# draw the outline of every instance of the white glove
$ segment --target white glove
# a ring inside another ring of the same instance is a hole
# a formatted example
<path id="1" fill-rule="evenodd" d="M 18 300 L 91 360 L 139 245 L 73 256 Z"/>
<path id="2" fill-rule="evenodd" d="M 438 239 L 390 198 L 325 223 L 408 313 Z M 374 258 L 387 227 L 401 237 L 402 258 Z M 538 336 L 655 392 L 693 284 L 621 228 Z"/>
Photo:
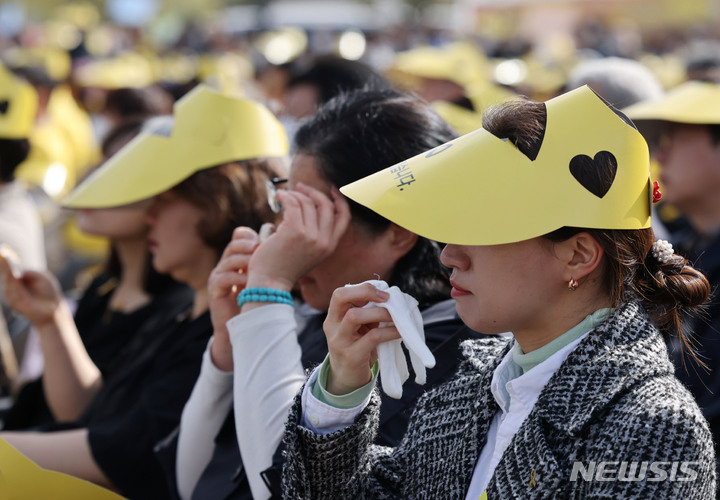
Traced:
<path id="1" fill-rule="evenodd" d="M 383 391 L 391 397 L 399 400 L 402 395 L 402 386 L 409 376 L 407 364 L 401 345 L 403 342 L 409 352 L 411 361 L 415 374 L 415 381 L 419 384 L 424 384 L 426 380 L 426 367 L 431 368 L 435 366 L 435 359 L 432 353 L 425 344 L 425 338 L 422 317 L 418 308 L 418 302 L 411 296 L 401 291 L 397 286 L 389 287 L 385 281 L 377 280 L 370 280 L 363 283 L 370 283 L 378 289 L 385 291 L 390 294 L 390 298 L 385 302 L 380 303 L 370 302 L 363 307 L 382 307 L 388 310 L 396 327 L 402 338 L 378 344 L 378 368 L 381 375 L 381 383 Z"/>

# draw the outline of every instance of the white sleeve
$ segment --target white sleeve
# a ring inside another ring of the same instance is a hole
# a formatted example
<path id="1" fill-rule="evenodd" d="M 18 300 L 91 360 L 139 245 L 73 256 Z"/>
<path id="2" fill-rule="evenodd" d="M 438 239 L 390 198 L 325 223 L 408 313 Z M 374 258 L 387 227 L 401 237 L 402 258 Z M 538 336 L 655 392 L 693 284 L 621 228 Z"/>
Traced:
<path id="1" fill-rule="evenodd" d="M 301 349 L 297 340 L 297 325 L 293 308 L 283 304 L 272 304 L 250 310 L 231 319 L 227 324 L 233 351 L 234 377 L 233 385 L 236 433 L 243 462 L 254 499 L 268 499 L 270 493 L 260 474 L 272 465 L 272 458 L 282 438 L 289 410 L 296 395 L 305 381 L 305 375 L 301 360 Z"/>
<path id="2" fill-rule="evenodd" d="M 363 401 L 358 406 L 346 409 L 338 408 L 323 402 L 316 398 L 312 393 L 312 388 L 318 381 L 318 377 L 321 367 L 319 366 L 312 373 L 304 387 L 301 399 L 302 405 L 301 424 L 317 434 L 323 435 L 332 433 L 345 428 L 353 423 L 355 419 L 365 408 L 369 402 L 370 398 L 370 390 Z M 376 384 L 373 379 L 372 385 Z"/>
<path id="3" fill-rule="evenodd" d="M 191 498 L 194 489 L 205 468 L 211 459 L 215 444 L 215 438 L 229 413 L 232 403 L 233 373 L 220 370 L 214 365 L 210 356 L 211 339 L 203 356 L 200 374 L 182 413 L 177 447 L 176 464 L 177 487 L 181 499 L 186 500 Z"/>

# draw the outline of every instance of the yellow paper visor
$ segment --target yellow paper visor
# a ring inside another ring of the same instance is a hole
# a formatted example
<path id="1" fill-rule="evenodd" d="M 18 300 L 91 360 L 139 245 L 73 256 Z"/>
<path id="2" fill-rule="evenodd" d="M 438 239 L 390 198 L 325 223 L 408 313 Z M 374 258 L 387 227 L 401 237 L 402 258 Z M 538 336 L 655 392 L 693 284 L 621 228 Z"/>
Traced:
<path id="1" fill-rule="evenodd" d="M 635 104 L 624 110 L 628 117 L 634 120 L 658 120 L 692 124 L 720 124 L 720 85 L 712 83 L 694 81 L 683 84 L 671 90 L 660 98 Z"/>
<path id="2" fill-rule="evenodd" d="M 533 238 L 565 226 L 592 228 L 637 229 L 650 226 L 649 167 L 647 146 L 639 133 L 624 122 L 586 86 L 547 102 L 547 125 L 544 139 L 537 158 L 531 161 L 508 141 L 504 141 L 481 129 L 341 188 L 346 196 L 413 232 L 441 242 L 471 245 L 503 244 Z M 617 161 L 616 175 L 609 189 L 601 197 L 582 185 L 573 174 L 571 166 L 576 156 L 585 155 L 592 159 L 602 151 L 611 153 Z"/>
<path id="3" fill-rule="evenodd" d="M 145 131 L 131 141 L 76 188 L 65 201 L 64 205 L 71 208 L 98 208 L 118 206 L 136 202 L 166 191 L 200 170 L 229 162 L 265 157 L 282 157 L 288 153 L 288 142 L 283 126 L 267 108 L 253 101 L 231 98 L 201 86 L 176 104 L 173 130 L 168 138 Z"/>

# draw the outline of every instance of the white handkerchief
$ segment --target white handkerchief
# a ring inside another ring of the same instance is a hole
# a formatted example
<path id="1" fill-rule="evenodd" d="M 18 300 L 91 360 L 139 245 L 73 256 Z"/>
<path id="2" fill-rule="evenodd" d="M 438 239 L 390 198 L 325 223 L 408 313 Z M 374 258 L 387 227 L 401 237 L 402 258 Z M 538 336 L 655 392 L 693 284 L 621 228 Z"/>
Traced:
<path id="1" fill-rule="evenodd" d="M 407 364 L 401 344 L 403 342 L 408 350 L 415 375 L 415 381 L 419 384 L 424 384 L 426 380 L 426 367 L 431 368 L 435 366 L 435 359 L 432 353 L 425 344 L 425 338 L 422 317 L 418 308 L 418 302 L 411 296 L 401 291 L 397 286 L 389 287 L 385 281 L 379 280 L 370 280 L 363 283 L 369 283 L 379 289 L 389 293 L 390 297 L 386 302 L 380 303 L 371 302 L 363 307 L 382 307 L 388 310 L 396 327 L 402 338 L 382 343 L 378 347 L 378 365 L 383 391 L 391 397 L 399 400 L 402 395 L 402 386 L 409 376 Z"/>

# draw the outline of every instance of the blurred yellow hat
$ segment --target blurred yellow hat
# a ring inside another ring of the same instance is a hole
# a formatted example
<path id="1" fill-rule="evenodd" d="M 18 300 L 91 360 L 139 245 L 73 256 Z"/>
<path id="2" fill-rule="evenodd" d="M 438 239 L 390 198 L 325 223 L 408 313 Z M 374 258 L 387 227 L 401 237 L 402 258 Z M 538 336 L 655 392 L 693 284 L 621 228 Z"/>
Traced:
<path id="1" fill-rule="evenodd" d="M 469 109 L 447 101 L 436 101 L 432 103 L 433 108 L 460 134 L 463 135 L 482 127 L 482 115 L 485 109 L 493 105 L 501 103 L 516 96 L 514 93 L 500 86 L 489 83 L 481 83 L 468 86 L 467 91 L 468 97 L 472 104 L 474 109 Z"/>
<path id="2" fill-rule="evenodd" d="M 233 98 L 215 91 L 204 85 L 199 85 L 176 103 L 174 109 L 174 123 L 170 135 L 166 137 L 150 130 L 141 133 L 94 172 L 72 192 L 65 201 L 65 206 L 77 208 L 98 208 L 124 205 L 148 198 L 171 188 L 198 171 L 228 162 L 263 157 L 280 157 L 288 154 L 289 146 L 284 127 L 267 108 L 255 101 Z"/>
<path id="3" fill-rule="evenodd" d="M 75 157 L 72 146 L 69 142 L 67 132 L 54 123 L 46 121 L 36 127 L 30 136 L 30 151 L 25 161 L 19 165 L 16 174 L 17 178 L 29 184 L 41 186 L 48 195 L 56 199 L 66 194 L 76 181 L 74 163 Z"/>
<path id="4" fill-rule="evenodd" d="M 493 245 L 525 240 L 545 234 L 565 226 L 617 229 L 637 229 L 650 227 L 650 188 L 648 148 L 641 135 L 612 110 L 586 85 L 546 102 L 547 124 L 541 147 L 535 160 L 528 158 L 509 141 L 498 138 L 484 129 L 478 130 L 341 188 L 343 194 L 403 227 L 425 237 L 442 242 L 469 245 Z M 582 170 L 591 162 L 598 155 L 611 155 L 617 161 L 614 179 L 601 191 L 585 184 Z"/>
<path id="5" fill-rule="evenodd" d="M 445 101 L 434 101 L 431 105 L 435 110 L 458 134 L 463 135 L 482 127 L 482 113 Z"/>
<path id="6" fill-rule="evenodd" d="M 38 106 L 38 97 L 36 92 L 30 84 L 15 76 L 0 64 L 0 138 L 11 139 L 28 138 L 33 128 Z"/>
<path id="7" fill-rule="evenodd" d="M 226 52 L 221 54 L 205 54 L 199 57 L 198 64 L 198 77 L 200 81 L 222 92 L 227 94 L 240 96 L 244 94 L 243 84 L 253 79 L 254 75 L 254 67 L 250 58 L 246 55 L 239 52 Z"/>
<path id="8" fill-rule="evenodd" d="M 76 80 L 79 85 L 87 87 L 96 87 L 105 89 L 134 88 L 144 87 L 150 85 L 156 81 L 153 64 L 147 57 L 138 53 L 129 52 L 111 59 L 98 59 L 89 61 L 77 68 L 74 74 Z"/>
<path id="9" fill-rule="evenodd" d="M 638 103 L 627 108 L 623 111 L 633 120 L 659 120 L 693 124 L 720 124 L 720 84 L 695 81 L 691 81 L 682 84 L 669 91 L 663 97 Z"/>
<path id="10" fill-rule="evenodd" d="M 66 80 L 70 74 L 71 68 L 71 59 L 69 53 L 65 50 L 55 47 L 22 47 L 16 46 L 8 49 L 3 52 L 2 57 L 9 67 L 14 68 L 37 68 L 54 81 L 59 82 Z"/>
<path id="11" fill-rule="evenodd" d="M 485 55 L 469 42 L 457 42 L 441 47 L 422 46 L 404 52 L 398 53 L 388 72 L 390 80 L 401 81 L 416 78 L 440 79 L 452 81 L 462 86 L 466 86 L 487 79 L 487 68 Z"/>

